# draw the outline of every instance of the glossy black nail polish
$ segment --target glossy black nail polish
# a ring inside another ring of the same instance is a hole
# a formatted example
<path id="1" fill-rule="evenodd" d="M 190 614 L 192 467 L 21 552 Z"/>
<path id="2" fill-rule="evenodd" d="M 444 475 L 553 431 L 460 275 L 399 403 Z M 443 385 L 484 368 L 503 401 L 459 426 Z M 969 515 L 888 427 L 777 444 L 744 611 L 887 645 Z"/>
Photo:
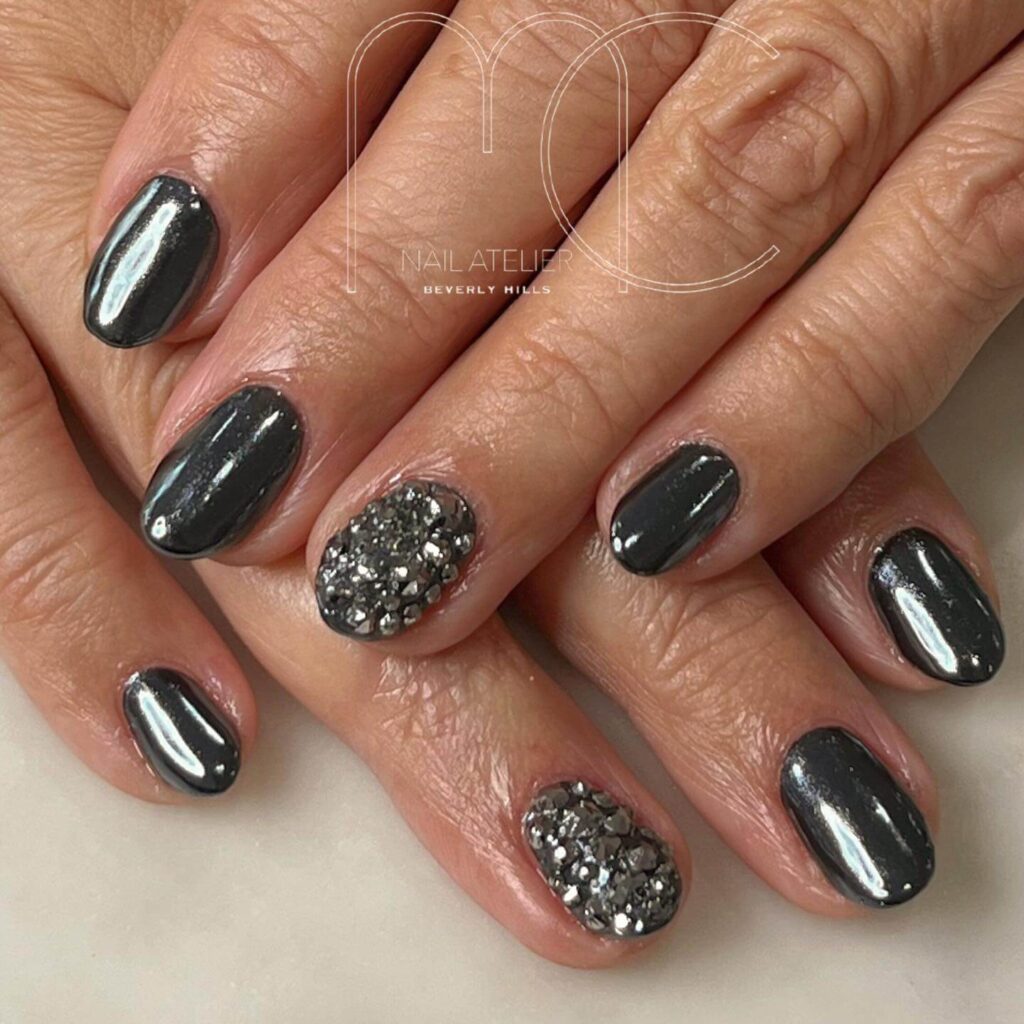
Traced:
<path id="1" fill-rule="evenodd" d="M 94 258 L 85 287 L 84 321 L 90 332 L 110 346 L 130 349 L 158 340 L 180 322 L 204 288 L 217 257 L 219 234 L 216 218 L 202 195 L 191 184 L 170 176 L 159 176 L 146 183 L 114 223 Z"/>
<path id="2" fill-rule="evenodd" d="M 137 672 L 128 679 L 123 694 L 123 709 L 135 741 L 157 775 L 174 788 L 190 795 L 204 796 L 222 793 L 232 785 L 238 775 L 240 760 L 239 744 L 231 727 L 202 695 L 196 686 L 182 674 L 166 668 L 152 668 Z"/>
<path id="3" fill-rule="evenodd" d="M 230 396 L 191 429 L 161 462 L 148 487 L 142 504 L 141 525 L 145 539 L 160 553 L 182 559 L 206 558 L 238 542 L 250 531 L 284 487 L 296 465 L 302 444 L 302 428 L 297 412 L 281 393 L 269 387 L 254 386 L 243 389 Z"/>
<path id="4" fill-rule="evenodd" d="M 897 534 L 885 544 L 871 567 L 870 590 L 874 602 L 904 656 L 919 669 L 931 677 L 960 686 L 970 686 L 986 682 L 995 676 L 1003 661 L 1005 650 L 1004 632 L 994 608 L 972 574 L 937 536 L 916 527 Z"/>
<path id="5" fill-rule="evenodd" d="M 841 728 L 822 728 L 807 733 L 793 745 L 785 757 L 781 779 L 781 798 L 808 848 L 816 858 L 832 885 L 849 899 L 869 907 L 888 907 L 906 902 L 923 890 L 934 872 L 934 850 L 927 826 L 919 809 L 880 762 L 859 740 Z"/>
<path id="6" fill-rule="evenodd" d="M 723 452 L 704 444 L 689 444 L 681 447 L 645 477 L 618 505 L 611 524 L 611 545 L 616 558 L 630 572 L 640 575 L 655 575 L 673 568 L 699 548 L 729 517 L 739 499 L 740 483 L 737 468 Z"/>

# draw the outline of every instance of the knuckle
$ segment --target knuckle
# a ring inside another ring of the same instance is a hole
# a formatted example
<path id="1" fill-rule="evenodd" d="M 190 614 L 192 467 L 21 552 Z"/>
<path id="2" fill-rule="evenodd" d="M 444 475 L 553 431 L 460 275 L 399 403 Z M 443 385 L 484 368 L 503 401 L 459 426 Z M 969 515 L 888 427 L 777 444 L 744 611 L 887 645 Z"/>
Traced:
<path id="1" fill-rule="evenodd" d="M 463 658 L 419 660 L 388 658 L 383 662 L 379 676 L 355 694 L 354 725 L 370 724 L 378 742 L 406 750 L 457 745 L 460 749 L 488 751 L 487 735 L 508 725 L 499 717 L 509 710 L 505 701 L 493 701 L 494 694 L 505 691 L 519 679 L 532 679 L 533 668 L 524 653 L 509 641 L 500 629 L 484 626 L 463 649 Z"/>
<path id="2" fill-rule="evenodd" d="M 681 194 L 688 203 L 720 212 L 721 219 L 743 228 L 770 223 L 801 237 L 847 210 L 863 186 L 864 164 L 878 160 L 890 118 L 892 87 L 887 60 L 852 28 L 802 14 L 799 31 L 777 27 L 797 20 L 791 12 L 787 21 L 750 26 L 777 50 L 774 55 L 755 48 L 750 41 L 731 38 L 722 44 L 726 51 L 716 67 L 725 69 L 726 79 L 712 82 L 709 71 L 705 84 L 694 90 L 676 90 L 651 124 L 658 151 L 667 154 L 669 195 Z"/>
<path id="3" fill-rule="evenodd" d="M 630 607 L 631 621 L 644 623 L 643 633 L 635 645 L 638 672 L 657 699 L 660 712 L 692 722 L 695 716 L 707 718 L 735 715 L 737 702 L 742 705 L 741 692 L 751 679 L 772 678 L 766 667 L 773 662 L 776 639 L 791 632 L 787 609 L 776 588 L 767 582 L 732 577 L 689 589 L 666 585 L 636 588 L 633 599 L 644 607 Z M 641 610 L 645 617 L 632 617 Z"/>
<path id="4" fill-rule="evenodd" d="M 59 493 L 45 496 L 35 496 L 30 506 L 4 510 L 0 517 L 0 625 L 6 628 L 37 626 L 59 620 L 75 621 L 78 627 L 84 621 L 99 621 L 103 613 L 103 601 L 92 581 L 111 563 L 126 557 L 122 546 L 112 545 L 90 508 L 69 509 Z"/>
<path id="5" fill-rule="evenodd" d="M 556 339 L 549 323 L 543 340 L 529 335 L 522 336 L 503 353 L 502 364 L 495 378 L 495 388 L 508 412 L 508 418 L 528 422 L 556 424 L 558 434 L 577 455 L 580 465 L 590 465 L 595 451 L 604 451 L 617 444 L 643 411 L 639 398 L 633 396 L 628 385 L 629 377 L 622 367 L 623 355 L 610 343 L 602 342 L 588 332 L 578 337 L 564 332 Z M 560 449 L 552 454 L 560 459 L 565 453 L 562 446 L 554 446 Z"/>
<path id="6" fill-rule="evenodd" d="M 813 323 L 808 320 L 773 333 L 773 369 L 795 381 L 792 393 L 804 395 L 830 424 L 849 439 L 853 452 L 861 459 L 869 458 L 897 438 L 911 431 L 919 423 L 921 407 L 927 399 L 907 385 L 907 380 L 915 379 L 923 389 L 926 378 L 905 371 L 908 353 L 899 362 L 889 359 L 872 344 L 861 343 L 868 328 L 857 326 L 857 314 L 853 308 L 844 308 L 830 316 L 819 315 Z"/>
<path id="7" fill-rule="evenodd" d="M 354 249 L 332 235 L 324 238 L 314 231 L 307 232 L 288 272 L 295 276 L 294 286 L 287 289 L 286 315 L 297 335 L 329 340 L 329 349 L 317 344 L 309 345 L 307 355 L 315 365 L 326 357 L 334 361 L 344 359 L 345 347 L 336 345 L 337 337 L 388 338 L 388 360 L 396 381 L 401 378 L 415 379 L 431 361 L 437 347 L 430 342 L 438 335 L 431 319 L 430 309 L 403 274 L 402 250 L 388 239 L 404 237 L 391 226 L 379 221 L 370 203 L 360 213 L 359 245 Z M 354 294 L 347 292 L 349 279 L 354 283 Z"/>
<path id="8" fill-rule="evenodd" d="M 936 137 L 936 146 L 927 162 L 931 171 L 908 180 L 899 191 L 922 243 L 921 259 L 940 271 L 948 293 L 966 318 L 974 319 L 983 314 L 984 306 L 1018 293 L 1024 279 L 1024 134 L 1015 131 L 1017 118 L 995 125 L 962 123 Z"/>
<path id="9" fill-rule="evenodd" d="M 126 113 L 140 93 L 144 83 L 183 20 L 191 0 L 159 0 L 144 5 L 133 0 L 113 0 L 105 4 L 55 4 L 40 0 L 0 0 L 0 96 L 5 108 L 3 120 L 9 120 L 15 107 L 42 106 L 48 98 L 102 100 Z M 61 130 L 65 136 L 70 121 L 62 104 Z"/>
<path id="10" fill-rule="evenodd" d="M 295 0 L 254 0 L 248 4 L 208 5 L 209 14 L 191 36 L 209 56 L 208 64 L 214 77 L 214 94 L 218 115 L 224 117 L 223 93 L 266 104 L 280 104 L 284 114 L 294 110 L 293 104 L 304 99 L 318 106 L 324 88 L 318 68 L 334 66 L 324 58 L 339 44 L 338 30 L 331 19 L 317 12 L 315 6 Z"/>
<path id="11" fill-rule="evenodd" d="M 531 42 L 506 52 L 502 62 L 512 62 L 516 68 L 536 77 L 540 66 L 544 86 L 554 87 L 563 72 L 599 34 L 610 32 L 653 15 L 689 11 L 690 5 L 680 0 L 667 4 L 656 0 L 563 0 L 553 9 L 551 4 L 534 0 L 511 0 L 503 5 L 479 4 L 479 13 L 489 21 L 495 36 L 538 15 L 550 14 L 553 20 L 530 28 L 526 35 Z M 706 28 L 693 20 L 662 20 L 651 21 L 641 29 L 624 36 L 614 42 L 634 86 L 665 88 L 675 80 L 699 45 Z M 590 61 L 585 72 L 603 86 L 609 83 L 619 85 L 618 72 L 606 53 Z M 537 64 L 538 48 L 547 61 Z"/>

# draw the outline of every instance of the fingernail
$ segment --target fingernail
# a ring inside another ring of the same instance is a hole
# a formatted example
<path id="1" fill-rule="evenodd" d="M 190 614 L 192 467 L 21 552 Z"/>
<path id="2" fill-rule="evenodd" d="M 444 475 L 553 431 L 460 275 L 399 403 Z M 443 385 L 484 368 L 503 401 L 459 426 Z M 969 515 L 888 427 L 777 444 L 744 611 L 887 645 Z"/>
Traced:
<path id="1" fill-rule="evenodd" d="M 168 668 L 152 668 L 134 673 L 126 683 L 123 695 L 124 713 L 137 745 L 158 776 L 178 790 L 190 795 L 214 795 L 227 791 L 238 775 L 240 758 L 239 745 L 232 729 L 188 678 Z"/>
<path id="2" fill-rule="evenodd" d="M 461 563 L 470 555 L 475 543 L 475 517 L 468 503 L 457 492 L 438 483 L 406 482 L 371 503 L 327 543 L 316 578 L 316 595 L 321 616 L 330 628 L 346 636 L 368 641 L 394 637 L 419 621 L 426 610 L 439 601 L 444 590 L 457 580 Z"/>
<path id="3" fill-rule="evenodd" d="M 927 676 L 963 687 L 990 681 L 1002 666 L 1006 640 L 998 616 L 974 576 L 937 536 L 916 527 L 897 534 L 882 547 L 870 571 L 870 588 L 873 600 L 904 656 Z"/>
<path id="4" fill-rule="evenodd" d="M 298 460 L 302 442 L 302 427 L 297 412 L 279 391 L 266 387 L 248 387 L 233 394 L 193 427 L 160 463 L 148 487 L 142 503 L 141 526 L 146 540 L 160 553 L 177 558 L 192 559 L 210 556 L 237 543 L 253 529 L 287 482 Z"/>
<path id="5" fill-rule="evenodd" d="M 215 216 L 202 195 L 193 186 L 172 176 L 157 176 L 148 182 L 119 216 L 96 253 L 86 282 L 84 316 L 86 328 L 103 342 L 118 348 L 134 348 L 157 340 L 179 323 L 204 288 L 217 257 L 219 230 Z"/>
<path id="6" fill-rule="evenodd" d="M 608 793 L 593 789 L 582 781 L 565 781 L 539 791 L 523 818 L 524 834 L 547 884 L 582 925 L 595 934 L 615 938 L 633 938 L 647 936 L 668 924 L 680 905 L 682 882 L 669 847 L 654 831 L 637 825 L 630 811 L 617 803 Z"/>
<path id="7" fill-rule="evenodd" d="M 688 444 L 681 447 L 643 479 L 618 505 L 611 524 L 611 545 L 616 558 L 630 572 L 641 575 L 655 575 L 673 568 L 697 550 L 728 518 L 738 501 L 740 490 L 739 474 L 733 462 L 721 451 L 703 444 Z"/>
<path id="8" fill-rule="evenodd" d="M 934 850 L 927 826 L 919 809 L 880 762 L 859 740 L 841 728 L 822 728 L 807 733 L 792 746 L 784 761 L 781 782 L 782 798 L 803 839 L 833 886 L 848 898 L 869 907 L 888 907 L 907 902 L 925 888 L 934 871 Z"/>

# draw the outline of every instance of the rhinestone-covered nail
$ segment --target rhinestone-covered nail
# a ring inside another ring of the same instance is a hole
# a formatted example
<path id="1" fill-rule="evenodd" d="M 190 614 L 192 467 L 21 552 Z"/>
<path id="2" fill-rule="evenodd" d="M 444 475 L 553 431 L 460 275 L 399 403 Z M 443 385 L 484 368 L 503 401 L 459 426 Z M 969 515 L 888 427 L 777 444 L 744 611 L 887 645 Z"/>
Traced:
<path id="1" fill-rule="evenodd" d="M 321 616 L 330 628 L 346 636 L 364 640 L 391 639 L 419 621 L 425 612 L 440 600 L 443 590 L 458 579 L 460 567 L 475 546 L 475 517 L 468 503 L 454 490 L 438 483 L 414 481 L 405 483 L 371 502 L 326 544 L 316 578 L 316 594 Z"/>
<path id="2" fill-rule="evenodd" d="M 609 937 L 632 938 L 649 935 L 668 924 L 678 909 L 683 885 L 669 847 L 654 831 L 636 824 L 630 811 L 617 803 L 613 797 L 580 781 L 565 781 L 539 791 L 523 819 L 524 834 L 546 881 L 565 906 L 590 932 Z"/>

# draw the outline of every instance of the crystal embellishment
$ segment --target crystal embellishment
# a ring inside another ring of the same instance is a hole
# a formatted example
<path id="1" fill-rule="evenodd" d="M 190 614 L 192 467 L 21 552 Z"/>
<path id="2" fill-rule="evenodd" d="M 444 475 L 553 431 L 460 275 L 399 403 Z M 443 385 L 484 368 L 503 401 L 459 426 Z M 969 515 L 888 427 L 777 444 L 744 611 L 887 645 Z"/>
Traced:
<path id="1" fill-rule="evenodd" d="M 566 781 L 541 790 L 535 797 L 523 819 L 524 834 L 548 885 L 577 919 L 592 933 L 613 938 L 635 938 L 648 935 L 667 925 L 678 909 L 682 892 L 682 882 L 669 847 L 654 831 L 636 824 L 630 811 L 618 804 L 608 793 L 593 789 L 581 781 Z"/>
<path id="2" fill-rule="evenodd" d="M 316 577 L 316 595 L 321 617 L 334 631 L 359 640 L 392 639 L 420 620 L 425 612 L 439 601 L 444 590 L 459 578 L 460 567 L 475 547 L 475 518 L 469 505 L 456 491 L 437 483 L 415 481 L 405 483 L 370 503 L 327 543 Z"/>

